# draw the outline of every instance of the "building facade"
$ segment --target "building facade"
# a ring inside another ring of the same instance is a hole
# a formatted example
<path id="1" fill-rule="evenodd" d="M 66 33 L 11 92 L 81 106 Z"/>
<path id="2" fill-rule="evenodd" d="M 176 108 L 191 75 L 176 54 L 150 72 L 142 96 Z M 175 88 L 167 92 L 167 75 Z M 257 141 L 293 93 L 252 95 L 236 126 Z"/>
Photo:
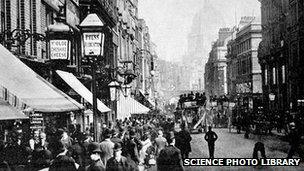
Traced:
<path id="1" fill-rule="evenodd" d="M 227 52 L 227 44 L 229 40 L 230 40 L 233 33 L 233 29 L 227 28 L 221 28 L 218 33 L 218 37 L 217 41 L 213 43 L 212 48 L 212 49 L 209 54 L 209 58 L 208 61 L 205 66 L 205 90 L 207 95 L 210 96 L 218 96 L 216 97 L 222 96 L 227 94 L 227 62 L 225 57 Z"/>
<path id="2" fill-rule="evenodd" d="M 245 99 L 252 105 L 250 106 L 252 109 L 254 104 L 261 105 L 257 103 L 260 102 L 262 93 L 262 87 L 261 68 L 258 62 L 258 48 L 259 44 L 262 39 L 261 30 L 261 24 L 259 18 L 251 17 L 242 17 L 241 23 L 248 23 L 238 25 L 241 26 L 236 33 L 236 37 L 228 43 L 228 53 L 226 57 L 228 62 L 227 61 L 228 74 L 227 72 L 228 82 L 229 94 L 232 99 L 237 98 Z"/>
<path id="3" fill-rule="evenodd" d="M 259 49 L 259 61 L 262 67 L 263 75 L 263 82 L 264 100 L 267 105 L 266 106 L 269 111 L 277 111 L 281 116 L 289 112 L 294 113 L 297 111 L 298 101 L 304 98 L 303 75 L 304 71 L 302 66 L 304 61 L 302 57 L 304 46 L 303 35 L 303 11 L 304 7 L 303 1 L 299 0 L 286 0 L 280 1 L 276 0 L 268 1 L 260 0 L 261 4 L 262 14 L 263 40 Z M 270 100 L 270 94 L 274 98 Z"/>
<path id="4" fill-rule="evenodd" d="M 290 55 L 289 50 L 289 46 L 287 34 L 287 28 L 288 20 L 287 14 L 289 10 L 289 1 L 287 0 L 280 1 L 276 0 L 270 1 L 261 1 L 262 27 L 262 41 L 259 46 L 259 62 L 261 66 L 262 71 L 263 87 L 263 98 L 266 110 L 270 112 L 276 111 L 281 114 L 285 113 L 285 111 L 289 109 L 288 105 L 289 105 L 290 98 L 288 96 L 288 90 L 293 91 L 288 86 L 289 79 L 288 76 L 290 74 L 289 57 Z"/>

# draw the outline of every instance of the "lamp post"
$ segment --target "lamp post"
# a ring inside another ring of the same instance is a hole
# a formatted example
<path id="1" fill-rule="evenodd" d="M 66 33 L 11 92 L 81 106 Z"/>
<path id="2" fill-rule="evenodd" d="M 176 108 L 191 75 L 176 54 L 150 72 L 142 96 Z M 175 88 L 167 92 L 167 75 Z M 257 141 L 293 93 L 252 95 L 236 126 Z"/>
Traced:
<path id="1" fill-rule="evenodd" d="M 128 97 L 130 95 L 130 91 L 131 87 L 129 84 L 124 84 L 126 85 L 122 85 L 123 92 L 125 97 Z"/>
<path id="2" fill-rule="evenodd" d="M 89 61 L 91 65 L 92 81 L 93 114 L 94 139 L 96 141 L 98 141 L 100 136 L 98 135 L 99 129 L 98 124 L 97 103 L 97 98 L 96 77 L 96 63 L 99 59 L 103 57 L 104 37 L 105 37 L 103 31 L 104 27 L 104 23 L 102 21 L 96 13 L 89 13 L 79 26 L 80 26 L 82 33 L 82 44 L 84 56 Z"/>
<path id="3" fill-rule="evenodd" d="M 108 86 L 110 90 L 110 97 L 111 101 L 113 101 L 118 100 L 119 96 L 119 92 L 120 84 L 116 81 L 112 81 L 112 82 L 108 84 Z"/>
<path id="4" fill-rule="evenodd" d="M 71 43 L 70 39 L 73 32 L 71 28 L 67 25 L 65 24 L 64 9 L 61 5 L 60 10 L 58 14 L 57 13 L 56 22 L 53 24 L 48 26 L 46 32 L 46 33 L 48 40 L 49 53 L 49 57 L 51 60 L 64 61 L 69 61 L 71 52 Z"/>
<path id="5" fill-rule="evenodd" d="M 112 82 L 108 84 L 108 86 L 110 90 L 110 99 L 113 103 L 113 107 L 115 114 L 114 113 L 114 118 L 117 118 L 117 101 L 119 98 L 120 94 L 119 90 L 121 86 L 120 85 L 117 81 L 113 80 L 115 81 L 112 81 Z"/>
<path id="6" fill-rule="evenodd" d="M 51 80 L 54 85 L 57 82 L 53 82 L 53 75 L 54 71 L 62 65 L 68 65 L 70 59 L 71 53 L 71 37 L 73 33 L 73 30 L 67 25 L 65 23 L 66 20 L 64 16 L 64 6 L 59 6 L 60 10 L 55 19 L 56 21 L 55 23 L 48 26 L 46 30 L 46 36 L 48 40 L 47 43 L 47 53 L 49 57 L 50 61 L 51 72 L 50 73 Z"/>

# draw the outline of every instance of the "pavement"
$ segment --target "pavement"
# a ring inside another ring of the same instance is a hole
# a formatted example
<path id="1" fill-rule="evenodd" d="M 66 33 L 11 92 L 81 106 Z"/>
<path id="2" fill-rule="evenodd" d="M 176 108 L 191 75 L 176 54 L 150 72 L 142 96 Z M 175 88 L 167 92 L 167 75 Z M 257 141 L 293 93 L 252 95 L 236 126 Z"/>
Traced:
<path id="1" fill-rule="evenodd" d="M 230 134 L 227 129 L 213 129 L 218 135 L 218 139 L 215 145 L 215 158 L 252 158 L 253 149 L 256 142 L 260 141 L 265 144 L 266 156 L 268 158 L 286 158 L 288 149 L 290 147 L 288 143 L 281 140 L 279 136 L 273 136 L 265 135 L 259 136 L 250 134 L 250 139 L 245 139 L 243 134 L 237 134 L 236 130 L 232 130 Z M 297 171 L 304 170 L 304 163 L 302 162 L 299 166 L 293 167 L 295 166 L 273 167 L 268 166 L 258 167 L 245 167 L 241 166 L 227 167 L 185 167 L 185 170 L 189 171 L 214 170 L 218 170 L 222 171 L 229 170 L 258 170 L 277 171 L 284 170 Z M 192 147 L 192 151 L 190 154 L 190 158 L 209 158 L 207 142 L 204 139 L 204 133 L 200 134 L 192 134 L 192 141 L 191 143 Z"/>

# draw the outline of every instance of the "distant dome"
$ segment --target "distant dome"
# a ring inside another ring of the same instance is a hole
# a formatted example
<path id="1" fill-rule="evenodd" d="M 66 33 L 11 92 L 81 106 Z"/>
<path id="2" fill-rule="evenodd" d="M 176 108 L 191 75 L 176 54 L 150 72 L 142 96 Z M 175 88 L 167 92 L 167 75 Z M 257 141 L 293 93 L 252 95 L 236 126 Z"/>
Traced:
<path id="1" fill-rule="evenodd" d="M 217 38 L 219 28 L 225 26 L 224 18 L 223 18 L 221 13 L 213 7 L 211 3 L 207 0 L 205 0 L 205 2 L 203 6 L 196 14 L 193 19 L 190 35 L 189 33 L 188 38 L 188 54 L 192 60 L 197 59 L 201 61 L 203 60 L 203 64 L 208 58 L 208 54 L 211 48 L 212 42 L 216 40 Z M 203 59 L 206 58 L 206 60 Z"/>
<path id="2" fill-rule="evenodd" d="M 215 30 L 217 32 L 219 28 L 225 26 L 225 23 L 222 15 L 218 10 L 213 7 L 211 3 L 207 0 L 206 0 L 203 7 L 202 7 L 194 17 L 192 26 L 191 33 L 206 33 L 206 31 L 213 31 Z"/>

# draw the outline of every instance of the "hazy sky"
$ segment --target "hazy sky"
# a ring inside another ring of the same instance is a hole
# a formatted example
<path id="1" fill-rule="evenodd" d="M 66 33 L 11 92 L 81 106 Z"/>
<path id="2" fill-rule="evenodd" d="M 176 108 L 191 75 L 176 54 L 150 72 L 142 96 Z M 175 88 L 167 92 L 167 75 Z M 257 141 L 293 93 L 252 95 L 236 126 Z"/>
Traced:
<path id="1" fill-rule="evenodd" d="M 172 61 L 180 60 L 182 56 L 186 53 L 187 49 L 187 36 L 190 31 L 191 26 L 193 18 L 200 8 L 202 8 L 205 0 L 139 0 L 139 17 L 144 18 L 146 22 L 150 29 L 150 33 L 153 41 L 157 46 L 158 54 L 160 58 Z M 216 9 L 221 12 L 227 27 L 234 26 L 235 24 L 235 16 L 237 16 L 237 20 L 238 22 L 241 16 L 256 15 L 260 15 L 260 3 L 256 0 L 208 0 Z"/>

